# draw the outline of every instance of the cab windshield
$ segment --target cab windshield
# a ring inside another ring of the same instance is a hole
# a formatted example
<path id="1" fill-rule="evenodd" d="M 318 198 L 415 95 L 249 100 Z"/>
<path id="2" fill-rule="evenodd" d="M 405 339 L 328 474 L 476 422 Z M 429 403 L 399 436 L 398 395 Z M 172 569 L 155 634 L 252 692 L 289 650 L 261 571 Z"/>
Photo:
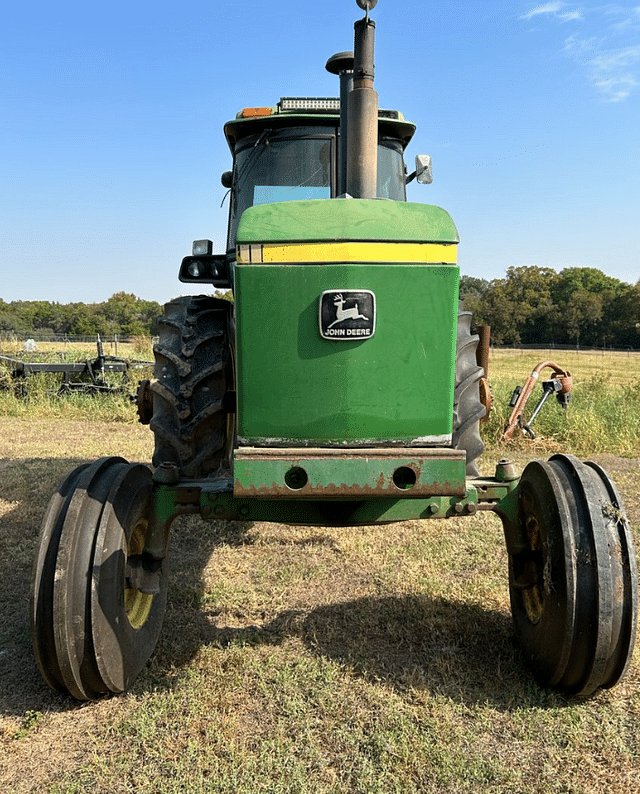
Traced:
<path id="1" fill-rule="evenodd" d="M 234 244 L 237 229 L 241 215 L 248 207 L 259 204 L 308 199 L 324 199 L 332 197 L 332 178 L 333 136 L 314 137 L 301 135 L 302 130 L 288 130 L 287 134 L 265 131 L 256 139 L 236 152 L 234 192 L 230 218 L 229 237 L 230 247 Z"/>
<path id="2" fill-rule="evenodd" d="M 330 198 L 336 195 L 335 179 L 337 154 L 335 144 L 337 131 L 331 128 L 300 127 L 283 130 L 263 130 L 260 135 L 240 141 L 235 151 L 234 182 L 229 222 L 228 249 L 234 246 L 240 218 L 245 210 L 254 205 L 287 201 Z M 398 140 L 381 138 L 378 149 L 378 167 L 377 194 L 379 198 L 406 201 L 405 170 L 402 145 Z"/>

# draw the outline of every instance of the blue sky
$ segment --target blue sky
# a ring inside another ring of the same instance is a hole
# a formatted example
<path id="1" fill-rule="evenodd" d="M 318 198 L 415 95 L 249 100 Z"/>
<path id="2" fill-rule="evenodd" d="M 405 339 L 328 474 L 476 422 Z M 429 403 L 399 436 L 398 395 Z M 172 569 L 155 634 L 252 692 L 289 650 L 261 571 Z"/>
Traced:
<path id="1" fill-rule="evenodd" d="M 177 281 L 178 266 L 194 239 L 208 237 L 223 251 L 227 208 L 219 175 L 231 165 L 221 125 L 244 106 L 275 104 L 281 95 L 337 96 L 337 80 L 323 68 L 330 54 L 353 47 L 353 23 L 362 13 L 354 0 L 186 3 L 169 0 L 112 0 L 108 3 L 36 2 L 4 6 L 0 44 L 0 299 L 101 302 L 120 290 L 161 302 L 193 290 Z M 434 184 L 410 187 L 409 200 L 440 205 L 450 212 L 460 231 L 459 260 L 463 274 L 489 279 L 502 277 L 509 266 L 594 267 L 631 284 L 640 279 L 640 4 L 498 1 L 445 3 L 428 0 L 380 0 L 372 14 L 376 22 L 376 86 L 382 107 L 398 108 L 419 126 L 406 158 L 427 152 L 434 160 Z"/>

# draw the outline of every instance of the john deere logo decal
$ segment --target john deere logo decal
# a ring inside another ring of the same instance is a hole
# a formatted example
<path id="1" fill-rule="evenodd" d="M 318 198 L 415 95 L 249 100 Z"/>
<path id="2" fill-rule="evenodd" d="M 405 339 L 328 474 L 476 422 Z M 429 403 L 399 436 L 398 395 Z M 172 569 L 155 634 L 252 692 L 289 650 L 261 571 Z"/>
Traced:
<path id="1" fill-rule="evenodd" d="M 375 329 L 375 294 L 368 290 L 327 290 L 321 294 L 319 306 L 319 324 L 321 336 L 326 339 L 337 340 L 346 340 L 365 339 L 373 336 Z"/>

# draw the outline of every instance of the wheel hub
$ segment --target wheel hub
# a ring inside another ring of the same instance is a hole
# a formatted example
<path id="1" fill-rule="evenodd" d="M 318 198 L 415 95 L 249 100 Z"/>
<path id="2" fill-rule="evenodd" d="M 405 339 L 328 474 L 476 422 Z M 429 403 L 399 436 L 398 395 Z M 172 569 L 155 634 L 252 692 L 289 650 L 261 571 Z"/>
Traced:
<path id="1" fill-rule="evenodd" d="M 154 594 L 147 592 L 143 592 L 139 587 L 143 586 L 144 590 L 153 589 L 157 591 L 158 587 L 152 581 L 153 588 L 146 587 L 139 584 L 140 572 L 145 573 L 141 556 L 144 546 L 148 523 L 146 520 L 140 520 L 132 531 L 127 550 L 127 575 L 125 579 L 124 600 L 125 611 L 130 624 L 135 629 L 141 628 L 147 620 L 151 610 Z M 135 560 L 138 564 L 131 565 Z M 158 572 L 151 572 L 152 575 Z"/>
<path id="2" fill-rule="evenodd" d="M 546 585 L 544 578 L 545 562 L 544 546 L 539 524 L 534 515 L 528 514 L 525 518 L 525 524 L 529 550 L 524 556 L 520 563 L 516 582 L 521 591 L 522 601 L 528 620 L 535 625 L 541 620 L 544 609 Z"/>

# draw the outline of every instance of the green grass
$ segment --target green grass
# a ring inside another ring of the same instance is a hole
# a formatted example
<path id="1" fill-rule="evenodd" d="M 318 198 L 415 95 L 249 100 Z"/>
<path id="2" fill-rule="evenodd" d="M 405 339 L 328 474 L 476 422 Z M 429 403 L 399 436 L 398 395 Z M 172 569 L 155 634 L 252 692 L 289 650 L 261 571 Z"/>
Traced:
<path id="1" fill-rule="evenodd" d="M 626 386 L 614 383 L 606 376 L 595 376 L 589 381 L 582 381 L 574 385 L 571 402 L 566 408 L 562 408 L 553 397 L 548 400 L 532 424 L 532 428 L 536 434 L 536 448 L 551 450 L 570 450 L 579 455 L 587 455 L 594 452 L 608 452 L 624 455 L 637 455 L 640 450 L 640 382 Z M 494 405 L 490 419 L 482 429 L 484 440 L 490 447 L 501 444 L 500 440 L 511 411 L 509 402 L 514 386 L 513 380 L 497 377 L 491 381 Z M 537 386 L 530 398 L 525 413 L 525 420 L 531 415 L 542 393 L 541 387 Z M 512 446 L 531 446 L 531 442 L 520 433 L 516 433 Z"/>
<path id="2" fill-rule="evenodd" d="M 640 353 L 608 353 L 604 356 L 598 352 L 492 350 L 489 371 L 494 400 L 494 406 L 490 421 L 483 425 L 482 436 L 490 448 L 497 446 L 510 413 L 509 401 L 514 388 L 522 384 L 537 363 L 553 357 L 561 367 L 572 372 L 574 384 L 571 403 L 566 411 L 562 410 L 554 398 L 550 398 L 532 426 L 538 437 L 536 447 L 548 450 L 569 450 L 582 455 L 597 451 L 634 456 L 640 449 Z M 123 394 L 91 395 L 79 393 L 57 395 L 61 376 L 46 374 L 29 376 L 27 390 L 15 390 L 5 368 L 0 363 L 0 416 L 25 417 L 36 415 L 42 417 L 113 422 L 137 423 L 137 412 L 128 395 L 136 392 L 137 381 L 152 376 L 151 368 L 131 370 L 129 383 Z M 530 416 L 542 392 L 538 385 L 529 400 L 525 417 Z M 84 360 L 89 353 L 85 350 L 75 349 L 66 352 L 67 360 Z M 137 342 L 137 352 L 150 354 L 147 339 Z M 50 351 L 38 353 L 39 360 L 54 359 L 56 354 Z M 530 440 L 517 440 L 510 445 L 531 447 Z M 110 377 L 113 385 L 121 385 L 120 375 Z M 551 376 L 551 370 L 543 370 L 542 377 Z"/>

